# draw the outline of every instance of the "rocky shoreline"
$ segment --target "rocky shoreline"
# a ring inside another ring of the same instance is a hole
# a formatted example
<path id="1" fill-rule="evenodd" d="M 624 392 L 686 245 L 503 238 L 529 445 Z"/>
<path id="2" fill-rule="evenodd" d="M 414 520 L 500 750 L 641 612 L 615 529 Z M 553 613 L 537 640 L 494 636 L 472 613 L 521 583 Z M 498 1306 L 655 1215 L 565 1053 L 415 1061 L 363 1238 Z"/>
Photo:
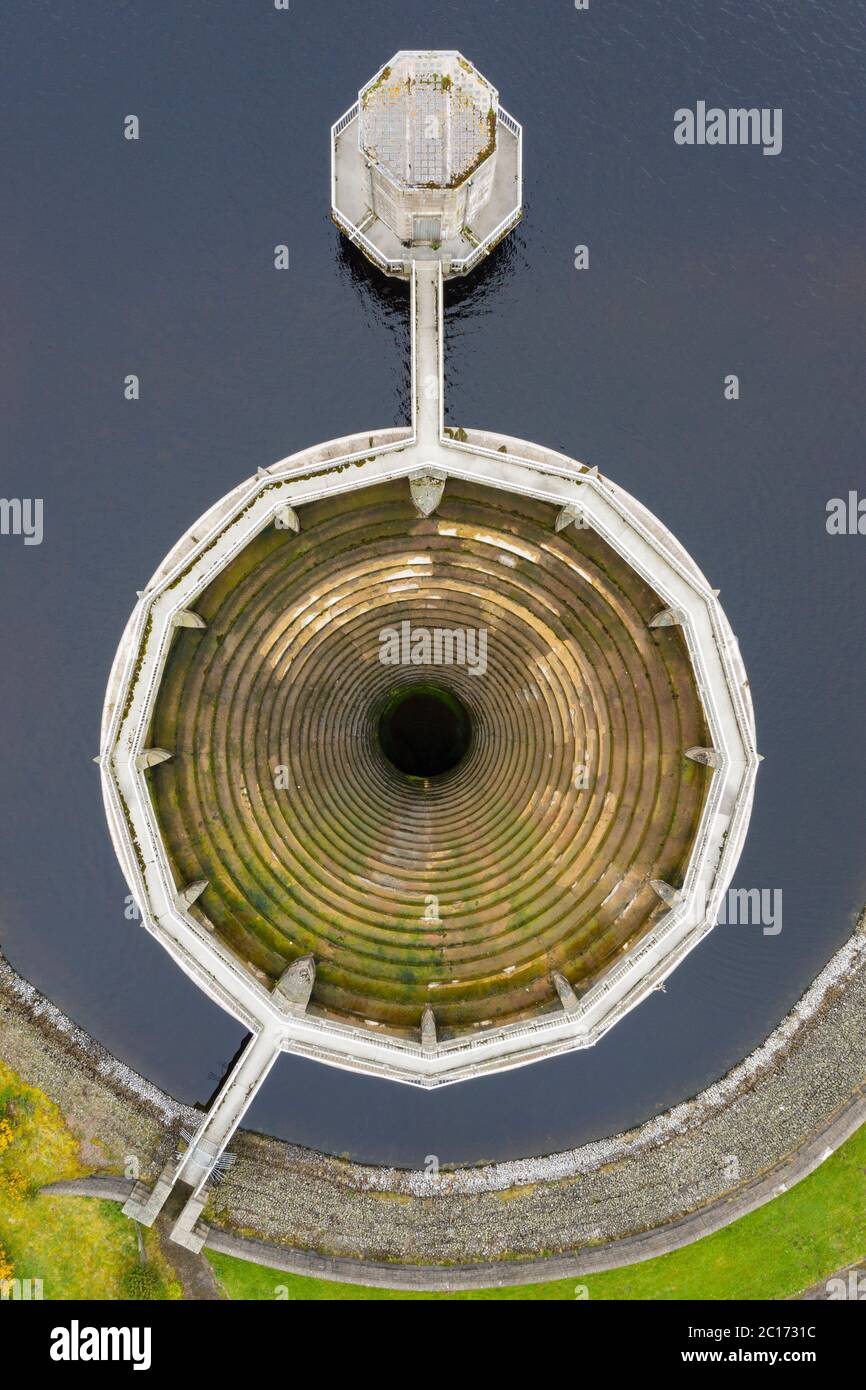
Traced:
<path id="1" fill-rule="evenodd" d="M 200 1112 L 180 1104 L 117 1059 L 18 974 L 0 954 L 0 1058 L 28 1082 L 44 1091 L 63 1111 L 70 1126 L 82 1142 L 82 1161 L 100 1171 L 154 1179 L 176 1144 L 182 1126 L 200 1122 Z"/>
<path id="2" fill-rule="evenodd" d="M 212 1246 L 291 1267 L 315 1258 L 332 1277 L 367 1279 L 371 1265 L 514 1268 L 514 1261 L 573 1262 L 598 1269 L 661 1253 L 736 1218 L 808 1173 L 866 1118 L 866 943 L 862 918 L 856 931 L 767 1040 L 729 1073 L 694 1098 L 627 1132 L 557 1154 L 432 1174 L 350 1163 L 244 1130 L 231 1141 L 237 1161 L 214 1192 L 205 1217 L 213 1224 Z M 104 1051 L 0 959 L 0 1057 L 60 1104 L 95 1170 L 153 1178 L 177 1143 L 180 1127 L 200 1120 L 200 1112 L 179 1104 Z"/>

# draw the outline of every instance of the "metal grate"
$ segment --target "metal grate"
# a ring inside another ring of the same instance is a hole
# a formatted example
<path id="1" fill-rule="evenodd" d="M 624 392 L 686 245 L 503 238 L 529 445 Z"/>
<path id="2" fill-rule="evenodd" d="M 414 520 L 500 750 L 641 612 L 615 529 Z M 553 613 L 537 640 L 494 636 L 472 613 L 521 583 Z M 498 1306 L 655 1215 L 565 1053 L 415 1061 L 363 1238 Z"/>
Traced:
<path id="1" fill-rule="evenodd" d="M 412 187 L 446 187 L 460 182 L 463 176 L 475 166 L 492 140 L 490 114 L 495 94 L 473 70 L 444 57 L 438 66 L 428 59 L 425 66 L 407 60 L 370 87 L 361 97 L 361 144 L 397 181 Z"/>

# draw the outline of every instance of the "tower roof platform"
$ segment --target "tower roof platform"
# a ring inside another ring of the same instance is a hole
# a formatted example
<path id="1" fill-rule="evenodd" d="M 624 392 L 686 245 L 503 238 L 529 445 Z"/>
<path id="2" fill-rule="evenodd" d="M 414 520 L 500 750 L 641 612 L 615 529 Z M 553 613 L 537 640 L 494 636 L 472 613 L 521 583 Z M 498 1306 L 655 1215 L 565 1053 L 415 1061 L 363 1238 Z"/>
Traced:
<path id="1" fill-rule="evenodd" d="M 439 260 L 446 279 L 472 270 L 518 223 L 522 215 L 522 127 L 499 103 L 498 91 L 457 51 L 399 52 L 360 90 L 358 100 L 331 128 L 331 214 L 339 227 L 383 273 L 409 279 L 413 260 Z"/>
<path id="2" fill-rule="evenodd" d="M 359 93 L 360 146 L 366 155 L 391 174 L 397 184 L 405 188 L 456 187 L 472 174 L 494 149 L 498 93 L 474 67 L 457 52 L 400 52 Z"/>

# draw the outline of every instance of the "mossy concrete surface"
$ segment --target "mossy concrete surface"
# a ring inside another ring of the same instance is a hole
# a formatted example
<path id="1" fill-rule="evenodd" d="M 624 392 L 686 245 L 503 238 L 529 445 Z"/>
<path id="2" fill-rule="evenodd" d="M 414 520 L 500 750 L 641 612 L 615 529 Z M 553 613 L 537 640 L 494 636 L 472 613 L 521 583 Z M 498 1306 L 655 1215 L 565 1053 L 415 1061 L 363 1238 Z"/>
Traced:
<path id="1" fill-rule="evenodd" d="M 292 961 L 312 953 L 317 970 L 312 1007 L 322 1015 L 415 1036 L 425 1005 L 433 1005 L 441 1038 L 559 1008 L 552 971 L 584 990 L 664 914 L 653 880 L 680 886 L 693 847 L 710 771 L 687 759 L 686 750 L 709 739 L 681 629 L 650 627 L 661 601 L 592 529 L 554 533 L 552 507 L 451 479 L 434 517 L 418 517 L 402 482 L 307 506 L 299 537 L 270 528 L 242 551 L 196 602 L 207 629 L 177 631 L 158 696 L 148 743 L 174 752 L 147 775 L 177 883 L 208 882 L 191 912 L 272 985 Z M 383 754 L 378 737 L 378 713 L 400 692 L 433 677 L 468 709 L 474 731 L 469 754 L 452 773 L 430 779 L 402 777 Z M 413 629 L 485 632 L 486 665 L 383 665 L 381 634 L 408 622 Z"/>

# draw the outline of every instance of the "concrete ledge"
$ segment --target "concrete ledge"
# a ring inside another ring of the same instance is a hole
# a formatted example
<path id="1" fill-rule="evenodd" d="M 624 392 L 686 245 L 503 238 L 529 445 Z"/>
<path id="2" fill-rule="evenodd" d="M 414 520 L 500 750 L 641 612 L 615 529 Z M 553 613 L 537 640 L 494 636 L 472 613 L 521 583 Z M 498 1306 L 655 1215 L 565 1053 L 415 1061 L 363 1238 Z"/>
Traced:
<path id="1" fill-rule="evenodd" d="M 127 1179 L 119 1176 L 94 1174 L 86 1177 L 47 1184 L 40 1189 L 40 1194 L 51 1196 L 89 1197 L 125 1203 L 132 1194 L 136 1184 L 135 1179 Z"/>

